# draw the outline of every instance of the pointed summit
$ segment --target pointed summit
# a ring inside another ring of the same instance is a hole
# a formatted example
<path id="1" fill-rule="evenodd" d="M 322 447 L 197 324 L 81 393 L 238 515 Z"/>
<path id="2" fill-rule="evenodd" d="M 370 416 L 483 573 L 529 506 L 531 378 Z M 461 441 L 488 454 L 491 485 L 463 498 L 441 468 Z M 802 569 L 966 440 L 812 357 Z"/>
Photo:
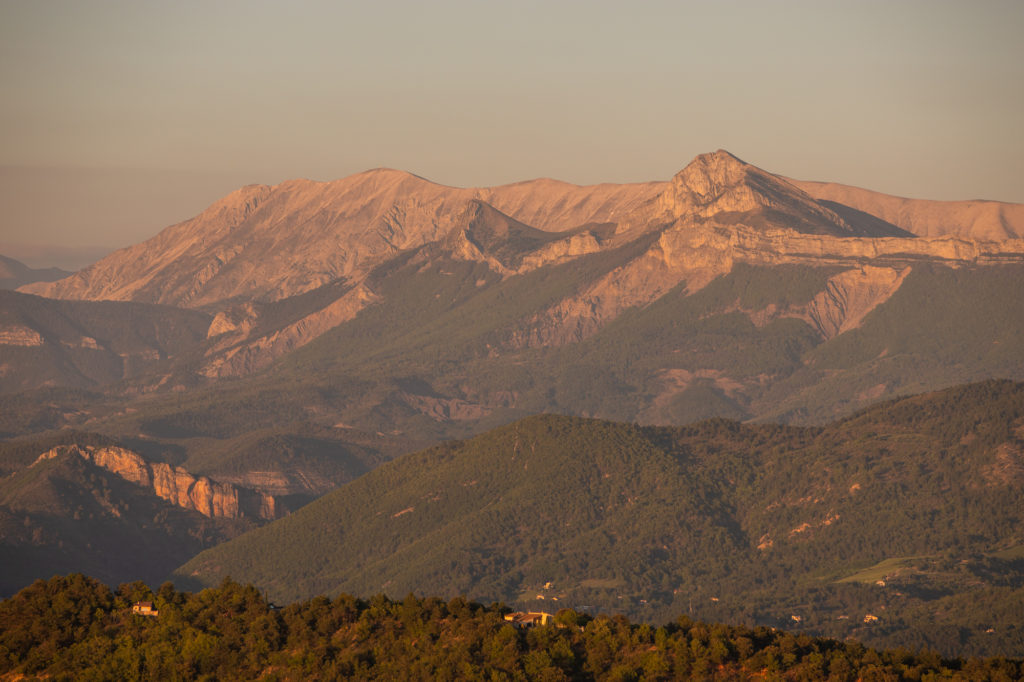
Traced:
<path id="1" fill-rule="evenodd" d="M 821 205 L 810 196 L 784 179 L 745 162 L 725 150 L 700 155 L 673 177 L 669 187 L 660 199 L 660 205 L 673 219 L 688 218 L 702 221 L 711 219 L 728 224 L 742 222 L 754 227 L 792 229 L 800 232 L 852 236 L 855 231 L 837 214 Z"/>
<path id="2" fill-rule="evenodd" d="M 714 152 L 699 155 L 673 178 L 672 183 L 675 188 L 682 190 L 692 198 L 697 205 L 706 205 L 712 203 L 730 189 L 740 185 L 748 175 L 749 169 L 759 170 L 726 151 L 721 149 Z"/>

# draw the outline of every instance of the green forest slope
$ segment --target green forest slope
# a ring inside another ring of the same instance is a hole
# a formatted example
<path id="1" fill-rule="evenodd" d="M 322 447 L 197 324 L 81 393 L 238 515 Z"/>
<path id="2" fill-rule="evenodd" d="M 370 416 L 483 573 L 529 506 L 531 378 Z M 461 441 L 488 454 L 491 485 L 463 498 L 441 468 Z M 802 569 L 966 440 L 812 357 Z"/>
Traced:
<path id="1" fill-rule="evenodd" d="M 345 593 L 331 600 L 320 597 L 276 609 L 255 588 L 230 581 L 196 594 L 178 592 L 167 582 L 155 594 L 140 583 L 121 585 L 116 592 L 80 574 L 37 582 L 0 606 L 0 675 L 7 678 L 155 680 L 178 679 L 252 680 L 365 679 L 400 680 L 749 680 L 917 680 L 940 679 L 1011 681 L 1024 674 L 1021 660 L 942 658 L 936 653 L 869 649 L 854 641 L 842 642 L 762 627 L 754 628 L 705 623 L 682 617 L 661 627 L 631 623 L 622 616 L 591 616 L 567 609 L 558 611 L 550 623 L 530 629 L 517 629 L 503 618 L 508 609 L 496 604 L 488 608 L 460 597 L 447 601 L 410 595 L 400 602 L 378 595 L 363 601 Z M 134 616 L 131 606 L 138 601 L 153 602 L 157 617 Z"/>
<path id="2" fill-rule="evenodd" d="M 180 578 L 213 585 L 227 575 L 256 583 L 275 598 L 287 600 L 336 592 L 461 595 L 534 607 L 550 604 L 621 611 L 645 619 L 665 619 L 679 613 L 781 626 L 794 623 L 831 636 L 855 635 L 866 640 L 988 652 L 1024 651 L 1024 522 L 1024 384 L 988 382 L 886 403 L 824 428 L 747 425 L 718 419 L 682 428 L 657 428 L 549 415 L 528 418 L 467 441 L 445 444 L 383 465 L 288 517 L 202 553 L 176 572 Z"/>

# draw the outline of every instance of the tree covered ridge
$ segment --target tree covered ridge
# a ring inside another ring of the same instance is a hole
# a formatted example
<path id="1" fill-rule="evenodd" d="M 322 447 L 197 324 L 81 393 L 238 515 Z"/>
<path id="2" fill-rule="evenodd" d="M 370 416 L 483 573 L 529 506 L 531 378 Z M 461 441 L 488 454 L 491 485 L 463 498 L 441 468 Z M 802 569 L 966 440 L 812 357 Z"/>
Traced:
<path id="1" fill-rule="evenodd" d="M 706 620 L 801 628 L 840 640 L 850 636 L 877 646 L 932 647 L 946 654 L 1013 655 L 1024 650 L 1024 480 L 999 458 L 1012 460 L 1024 440 L 1024 384 L 992 381 L 886 403 L 824 428 L 762 425 L 715 419 L 684 427 L 648 427 L 553 415 L 536 415 L 463 442 L 451 442 L 390 462 L 282 520 L 200 554 L 176 573 L 178 584 L 213 586 L 227 574 L 256 584 L 283 602 L 323 594 L 426 593 L 508 603 L 525 610 L 568 605 L 581 610 L 619 612 L 639 620 L 664 621 L 683 613 Z"/>
<path id="2" fill-rule="evenodd" d="M 552 624 L 520 631 L 502 618 L 510 610 L 500 603 L 486 606 L 459 597 L 449 600 L 411 595 L 398 602 L 381 594 L 365 600 L 344 593 L 335 598 L 317 597 L 278 608 L 267 602 L 257 588 L 227 579 L 219 586 L 196 593 L 180 592 L 167 582 L 154 593 L 142 583 L 123 584 L 114 591 L 90 578 L 76 574 L 34 583 L 0 605 L 0 674 L 5 678 L 164 680 L 185 679 L 255 679 L 278 680 L 329 679 L 636 680 L 700 679 L 857 680 L 1015 680 L 1024 675 L 1024 661 L 1002 658 L 943 659 L 937 653 L 871 649 L 853 641 L 842 642 L 768 628 L 705 623 L 684 617 L 660 627 L 632 623 L 621 615 L 592 617 L 567 609 L 558 612 Z M 153 602 L 160 615 L 154 619 L 131 614 L 131 605 L 140 600 Z"/>

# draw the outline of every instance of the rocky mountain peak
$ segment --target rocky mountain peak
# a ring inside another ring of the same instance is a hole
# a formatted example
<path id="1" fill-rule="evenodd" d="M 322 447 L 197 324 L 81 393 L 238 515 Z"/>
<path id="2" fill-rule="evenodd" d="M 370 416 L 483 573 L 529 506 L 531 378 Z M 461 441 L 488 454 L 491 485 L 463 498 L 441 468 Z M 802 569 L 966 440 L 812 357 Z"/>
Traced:
<path id="1" fill-rule="evenodd" d="M 730 224 L 740 220 L 754 227 L 785 228 L 808 233 L 852 236 L 855 232 L 839 215 L 818 203 L 815 199 L 786 180 L 745 162 L 725 150 L 700 155 L 673 177 L 669 186 L 659 199 L 659 207 L 671 219 L 687 218 L 702 221 L 712 219 Z"/>
<path id="2" fill-rule="evenodd" d="M 672 188 L 687 194 L 696 205 L 707 205 L 714 202 L 727 192 L 742 184 L 751 169 L 756 169 L 728 152 L 720 149 L 714 152 L 699 155 L 689 164 L 675 175 L 672 181 Z"/>

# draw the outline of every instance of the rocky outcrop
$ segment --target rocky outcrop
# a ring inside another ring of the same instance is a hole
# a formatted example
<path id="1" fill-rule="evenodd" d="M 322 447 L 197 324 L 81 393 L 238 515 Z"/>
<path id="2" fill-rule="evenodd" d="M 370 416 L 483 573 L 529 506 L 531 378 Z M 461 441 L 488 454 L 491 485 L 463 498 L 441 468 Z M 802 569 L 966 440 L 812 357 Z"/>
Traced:
<path id="1" fill-rule="evenodd" d="M 499 211 L 485 202 L 475 200 L 470 202 L 461 220 L 447 240 L 448 252 L 455 257 L 475 262 L 484 262 L 494 271 L 505 276 L 514 273 L 526 255 L 534 252 L 559 237 L 525 224 Z"/>
<path id="2" fill-rule="evenodd" d="M 993 453 L 993 462 L 982 469 L 982 475 L 988 485 L 995 486 L 1020 485 L 1024 480 L 1024 443 L 1019 441 L 1000 444 Z"/>
<path id="3" fill-rule="evenodd" d="M 255 304 L 250 302 L 218 312 L 213 318 L 207 332 L 207 339 L 229 334 L 236 338 L 246 338 L 252 330 L 253 326 L 259 315 L 259 310 Z"/>
<path id="4" fill-rule="evenodd" d="M 359 285 L 325 307 L 306 316 L 296 322 L 268 334 L 249 340 L 245 336 L 251 327 L 251 321 L 241 321 L 231 330 L 222 317 L 220 325 L 221 333 L 233 332 L 227 340 L 212 347 L 206 354 L 210 359 L 199 372 L 208 377 L 237 376 L 247 374 L 267 366 L 279 357 L 306 344 L 327 331 L 353 318 L 365 306 L 378 298 L 367 286 Z M 234 345 L 227 345 L 238 337 L 245 338 L 244 342 Z"/>
<path id="5" fill-rule="evenodd" d="M 806 307 L 804 316 L 819 333 L 823 339 L 830 339 L 858 326 L 867 314 L 886 301 L 895 293 L 911 270 L 909 266 L 899 269 L 881 267 L 865 266 L 859 269 L 846 271 L 829 279 L 825 291 L 820 292 Z"/>
<path id="6" fill-rule="evenodd" d="M 274 497 L 253 489 L 216 481 L 204 476 L 195 476 L 184 469 L 160 462 L 148 462 L 136 453 L 124 448 L 69 445 L 56 447 L 39 456 L 35 463 L 62 456 L 74 456 L 79 457 L 132 483 L 151 490 L 153 494 L 179 507 L 196 511 L 208 517 L 233 519 L 244 518 L 271 520 L 280 516 Z"/>
<path id="7" fill-rule="evenodd" d="M 4 328 L 0 329 L 0 345 L 29 347 L 40 346 L 44 344 L 44 339 L 37 331 L 22 325 L 11 325 Z"/>
<path id="8" fill-rule="evenodd" d="M 786 223 L 795 231 L 852 236 L 856 231 L 834 212 L 824 207 L 803 191 L 782 179 L 744 162 L 724 150 L 700 155 L 672 179 L 669 188 L 658 198 L 658 206 L 670 219 L 691 218 L 707 219 L 724 214 L 748 215 L 771 212 L 773 223 Z"/>

